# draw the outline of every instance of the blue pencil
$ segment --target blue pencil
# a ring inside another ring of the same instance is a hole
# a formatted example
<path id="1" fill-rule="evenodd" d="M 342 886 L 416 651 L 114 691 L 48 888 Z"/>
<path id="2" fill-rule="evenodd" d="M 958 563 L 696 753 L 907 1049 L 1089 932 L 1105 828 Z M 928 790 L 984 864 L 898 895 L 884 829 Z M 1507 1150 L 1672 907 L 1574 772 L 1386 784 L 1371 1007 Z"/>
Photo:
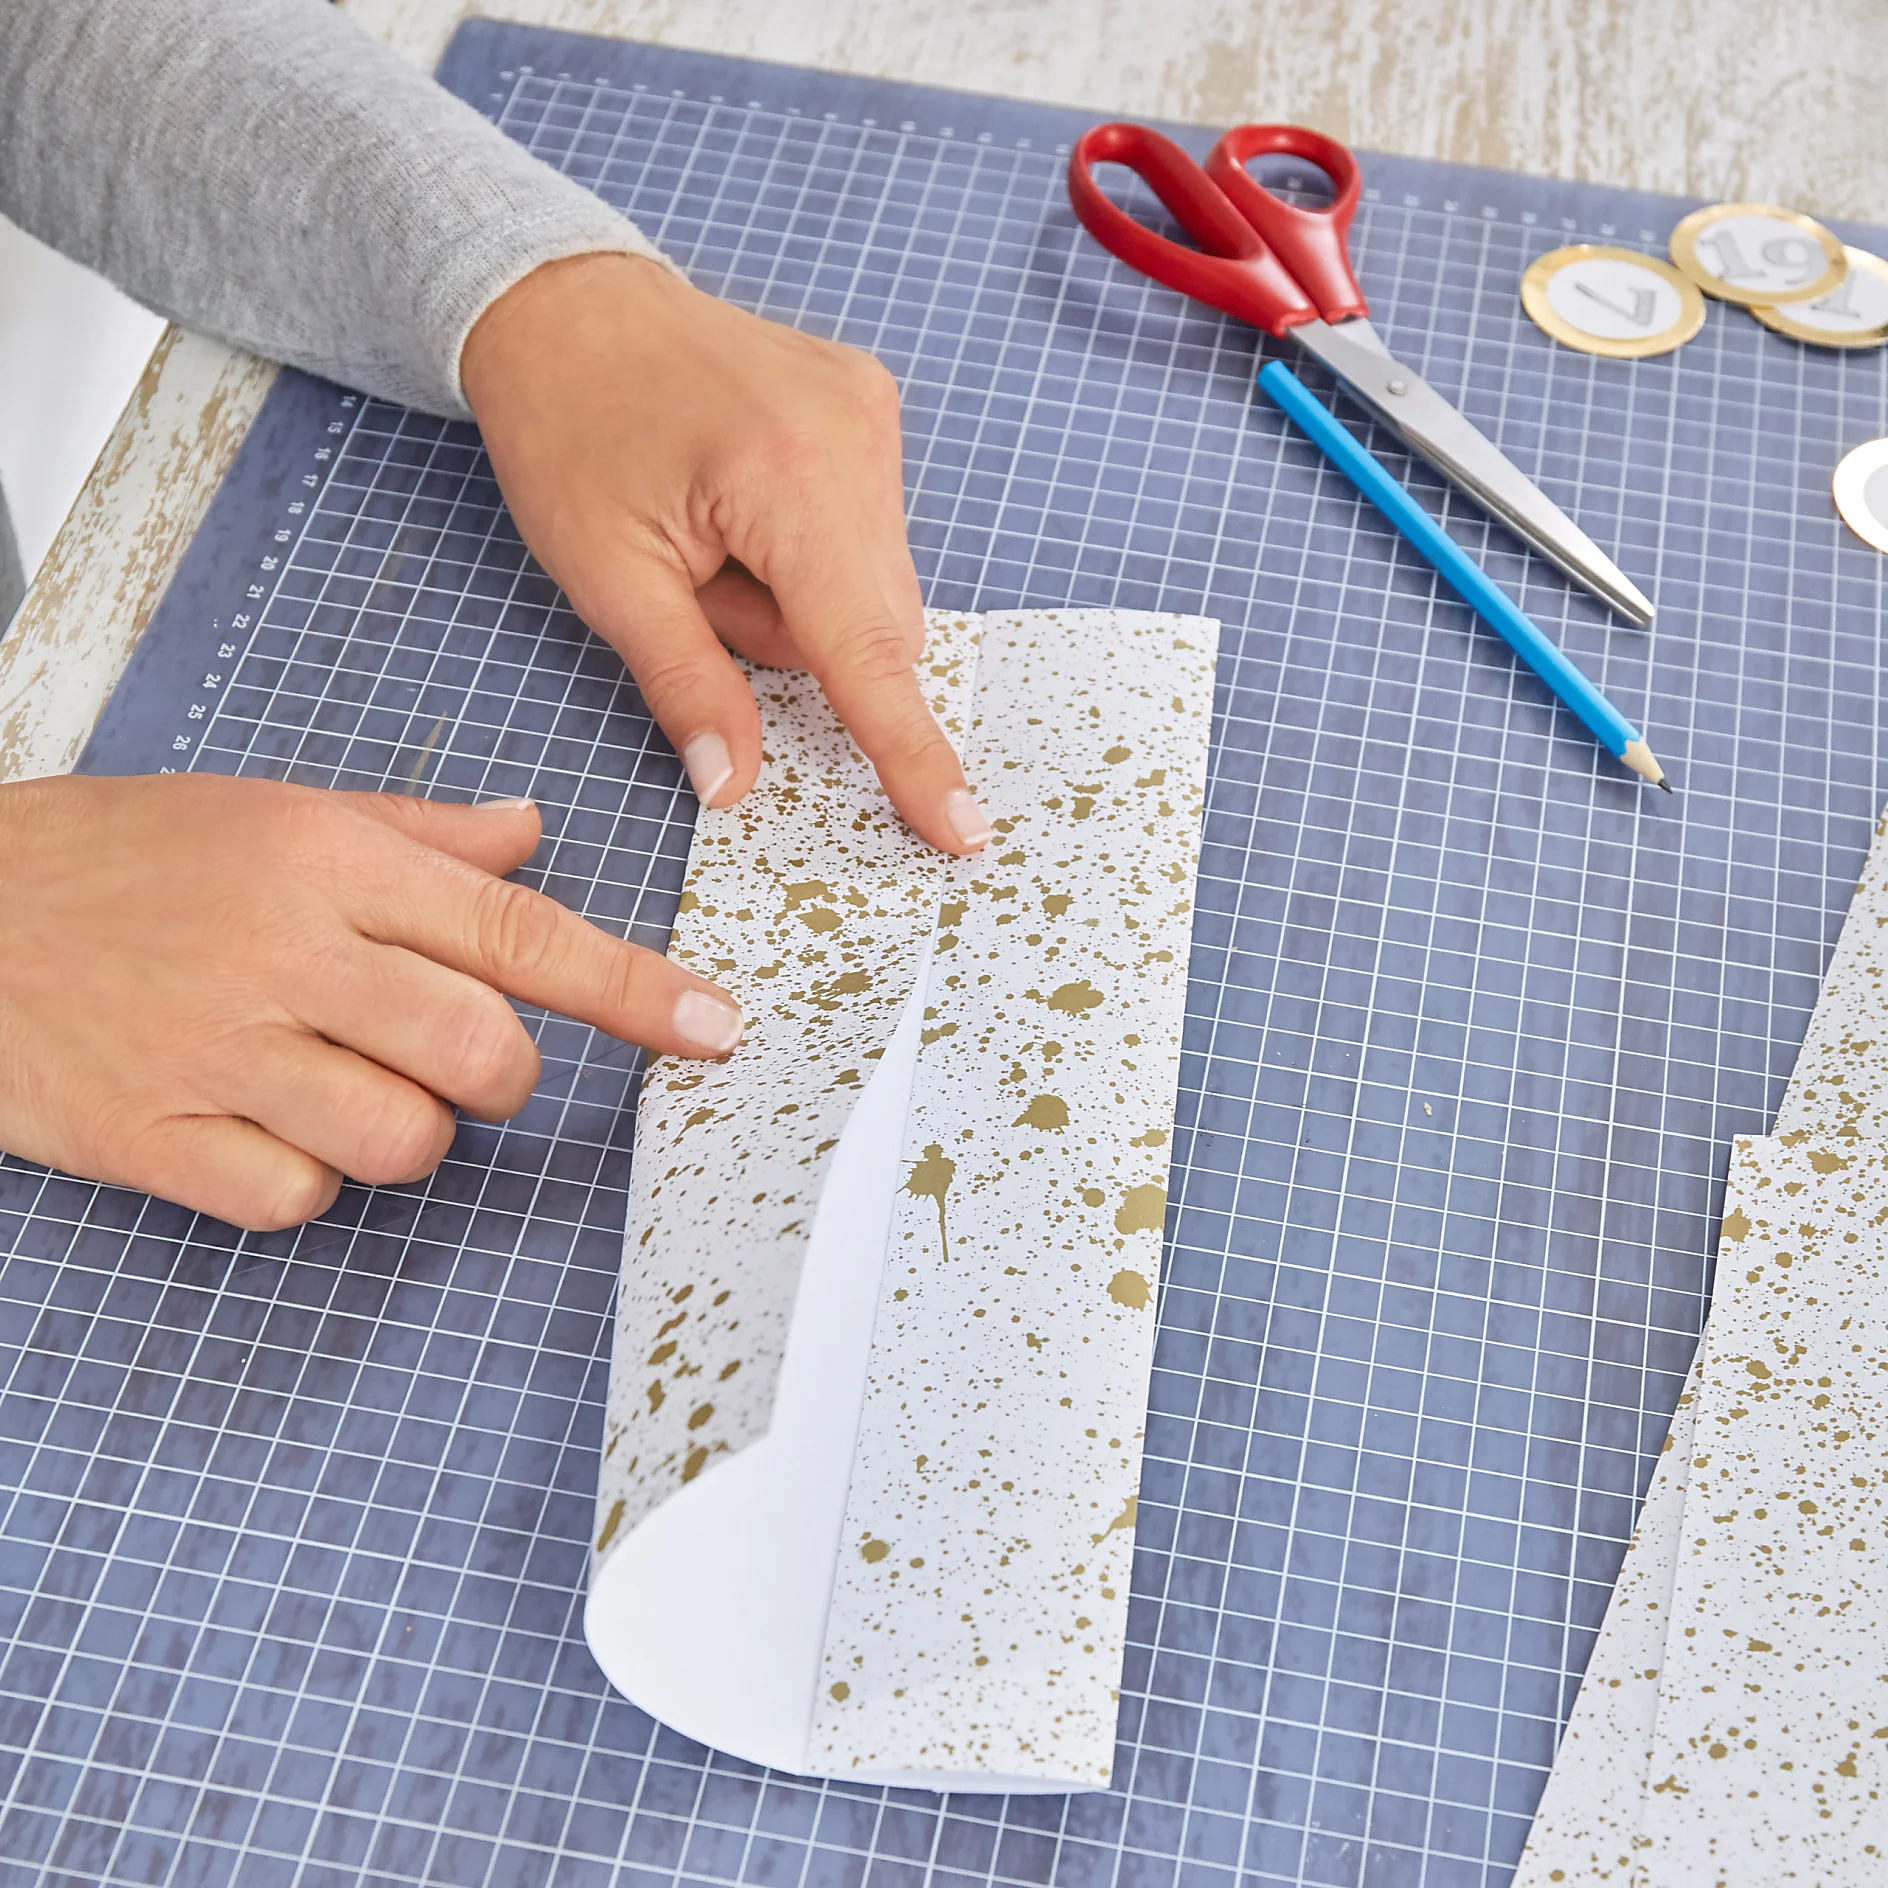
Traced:
<path id="1" fill-rule="evenodd" d="M 1584 724 L 1606 750 L 1639 775 L 1669 792 L 1673 789 L 1640 733 L 1474 562 L 1387 471 L 1278 360 L 1261 368 L 1257 384 L 1386 518 L 1472 610 L 1491 626 Z"/>

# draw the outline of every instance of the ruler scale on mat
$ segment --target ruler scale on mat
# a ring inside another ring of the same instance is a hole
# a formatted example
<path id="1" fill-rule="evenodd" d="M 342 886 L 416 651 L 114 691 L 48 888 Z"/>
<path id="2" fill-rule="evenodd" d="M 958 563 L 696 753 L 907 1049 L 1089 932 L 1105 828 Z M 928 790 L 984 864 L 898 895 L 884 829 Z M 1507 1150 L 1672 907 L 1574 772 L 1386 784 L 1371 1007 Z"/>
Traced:
<path id="1" fill-rule="evenodd" d="M 608 1690 L 578 1626 L 631 1134 L 633 1058 L 566 1021 L 537 1019 L 545 1080 L 509 1127 L 467 1126 L 430 1183 L 358 1190 L 304 1232 L 253 1238 L 124 1193 L 0 1162 L 0 1878 L 6 1881 L 884 1884 L 888 1882 L 1502 1884 L 1511 1871 L 1701 1322 L 1724 1147 L 1772 1117 L 1885 790 L 1875 742 L 1885 566 L 1841 537 L 1826 491 L 1839 452 L 1888 428 L 1882 357 L 1812 354 L 1723 308 L 1679 355 L 1627 367 L 1555 350 L 1518 307 L 1525 261 L 1567 239 L 1661 243 L 1681 204 L 1412 162 L 1369 159 L 1353 251 L 1384 335 L 1657 595 L 1653 635 L 1617 625 L 1414 466 L 1407 476 L 1502 582 L 1655 737 L 1683 788 L 1675 804 L 1628 782 L 1251 393 L 1254 337 L 1118 269 L 1074 225 L 1061 168 L 1086 115 L 478 23 L 455 39 L 443 76 L 510 132 L 632 213 L 709 289 L 880 353 L 904 385 L 913 542 L 930 602 L 952 609 L 1088 604 L 1203 612 L 1225 625 L 1115 1791 L 1065 1799 L 946 1799 L 761 1775 L 662 1732 Z M 633 688 L 520 550 L 472 433 L 288 376 L 278 385 L 86 755 L 93 771 L 194 767 L 336 785 L 539 797 L 548 838 L 529 876 L 598 920 L 660 944 L 679 889 L 692 805 Z"/>

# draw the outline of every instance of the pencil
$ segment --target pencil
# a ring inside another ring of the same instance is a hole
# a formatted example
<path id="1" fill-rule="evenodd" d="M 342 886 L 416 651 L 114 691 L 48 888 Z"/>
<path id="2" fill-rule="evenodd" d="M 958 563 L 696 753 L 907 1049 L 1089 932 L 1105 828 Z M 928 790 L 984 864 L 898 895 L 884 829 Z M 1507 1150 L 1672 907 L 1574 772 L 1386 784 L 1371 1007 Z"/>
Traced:
<path id="1" fill-rule="evenodd" d="M 1392 476 L 1304 386 L 1281 361 L 1271 361 L 1258 372 L 1258 385 L 1383 515 L 1471 609 L 1495 630 L 1616 759 L 1640 776 L 1671 793 L 1672 787 L 1641 734 L 1475 563 Z"/>

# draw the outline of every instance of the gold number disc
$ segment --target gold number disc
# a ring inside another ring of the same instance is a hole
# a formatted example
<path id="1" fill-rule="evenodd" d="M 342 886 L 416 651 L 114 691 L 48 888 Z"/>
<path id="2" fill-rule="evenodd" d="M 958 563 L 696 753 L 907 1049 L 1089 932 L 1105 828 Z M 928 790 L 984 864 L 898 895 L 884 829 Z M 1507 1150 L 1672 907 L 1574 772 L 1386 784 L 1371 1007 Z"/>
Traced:
<path id="1" fill-rule="evenodd" d="M 1843 520 L 1857 536 L 1877 550 L 1888 554 L 1888 438 L 1872 440 L 1851 450 L 1838 464 L 1832 483 L 1834 502 Z"/>
<path id="2" fill-rule="evenodd" d="M 1749 310 L 1756 319 L 1773 330 L 1809 344 L 1835 348 L 1873 348 L 1888 343 L 1888 261 L 1863 250 L 1845 244 L 1849 272 L 1832 292 L 1812 302 L 1797 302 L 1785 306 L 1755 305 Z"/>
<path id="3" fill-rule="evenodd" d="M 1825 297 L 1842 282 L 1848 267 L 1844 246 L 1834 234 L 1807 216 L 1774 206 L 1746 203 L 1723 203 L 1693 212 L 1677 223 L 1669 244 L 1675 265 L 1709 296 L 1745 305 L 1792 303 Z"/>
<path id="4" fill-rule="evenodd" d="M 1551 338 L 1580 351 L 1616 359 L 1638 359 L 1671 351 L 1694 337 L 1705 319 L 1705 305 L 1697 287 L 1663 260 L 1622 248 L 1581 244 L 1558 249 L 1533 260 L 1522 277 L 1521 298 L 1525 311 Z"/>

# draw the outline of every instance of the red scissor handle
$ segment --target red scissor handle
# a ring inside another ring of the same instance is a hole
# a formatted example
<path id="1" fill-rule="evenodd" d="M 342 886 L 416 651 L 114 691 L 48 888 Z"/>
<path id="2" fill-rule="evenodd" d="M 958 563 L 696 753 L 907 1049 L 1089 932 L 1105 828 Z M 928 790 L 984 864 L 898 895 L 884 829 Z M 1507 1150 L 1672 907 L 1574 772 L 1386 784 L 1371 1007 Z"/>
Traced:
<path id="1" fill-rule="evenodd" d="M 1368 315 L 1368 306 L 1348 259 L 1347 234 L 1361 192 L 1361 174 L 1352 153 L 1336 140 L 1305 127 L 1289 125 L 1245 125 L 1229 130 L 1214 144 L 1203 170 L 1286 264 L 1327 322 Z M 1334 198 L 1330 205 L 1314 209 L 1289 204 L 1261 185 L 1245 167 L 1250 158 L 1268 155 L 1294 156 L 1322 170 L 1333 186 Z"/>
<path id="2" fill-rule="evenodd" d="M 1070 155 L 1070 198 L 1083 225 L 1112 253 L 1151 278 L 1279 337 L 1299 323 L 1366 313 L 1366 305 L 1347 263 L 1344 235 L 1357 200 L 1361 180 L 1353 159 L 1341 145 L 1310 130 L 1288 126 L 1243 126 L 1223 136 L 1202 170 L 1179 146 L 1151 128 L 1110 122 L 1083 133 Z M 1328 173 L 1337 193 L 1332 206 L 1313 212 L 1278 200 L 1243 169 L 1244 158 L 1274 151 L 1299 156 Z M 1158 235 L 1107 199 L 1092 173 L 1094 163 L 1119 162 L 1139 175 L 1201 248 L 1194 250 Z"/>

